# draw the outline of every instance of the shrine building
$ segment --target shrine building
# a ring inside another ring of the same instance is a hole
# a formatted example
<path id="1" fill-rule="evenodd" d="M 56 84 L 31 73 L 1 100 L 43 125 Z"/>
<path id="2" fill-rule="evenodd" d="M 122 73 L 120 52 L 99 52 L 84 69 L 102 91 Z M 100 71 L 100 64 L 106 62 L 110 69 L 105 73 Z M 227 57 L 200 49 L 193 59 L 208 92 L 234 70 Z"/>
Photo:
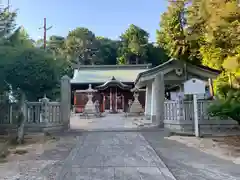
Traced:
<path id="1" fill-rule="evenodd" d="M 134 82 L 137 78 L 138 74 L 151 69 L 152 64 L 132 64 L 130 65 L 79 65 L 75 67 L 73 77 L 71 80 L 72 102 L 72 105 L 74 105 L 75 111 L 78 113 L 83 112 L 83 109 L 88 99 L 86 90 L 89 88 L 96 90 L 93 94 L 93 103 L 98 99 L 100 106 L 100 112 L 110 112 L 114 113 L 127 111 L 129 101 L 133 100 L 133 93 L 131 90 L 134 86 Z M 145 105 L 145 90 L 139 92 L 139 101 L 144 109 Z"/>

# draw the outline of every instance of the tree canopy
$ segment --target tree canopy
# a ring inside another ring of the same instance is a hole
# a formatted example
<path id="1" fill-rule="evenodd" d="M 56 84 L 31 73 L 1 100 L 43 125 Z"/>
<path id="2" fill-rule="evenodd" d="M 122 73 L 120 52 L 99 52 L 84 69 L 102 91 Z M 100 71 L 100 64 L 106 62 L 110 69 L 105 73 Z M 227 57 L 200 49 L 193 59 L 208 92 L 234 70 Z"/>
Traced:
<path id="1" fill-rule="evenodd" d="M 0 70 L 1 70 L 0 74 L 2 78 L 1 83 L 1 88 L 0 92 L 11 90 L 13 92 L 21 89 L 27 96 L 28 100 L 37 100 L 46 94 L 51 98 L 56 98 L 57 94 L 59 94 L 59 85 L 61 76 L 67 74 L 71 76 L 73 64 L 82 64 L 86 65 L 103 64 L 115 64 L 144 63 L 148 62 L 157 65 L 167 60 L 168 58 L 163 48 L 154 46 L 148 39 L 150 35 L 144 30 L 134 25 L 130 25 L 128 29 L 124 33 L 120 35 L 119 40 L 113 40 L 105 37 L 97 36 L 90 30 L 84 27 L 78 27 L 69 32 L 66 37 L 55 35 L 50 36 L 47 40 L 45 50 L 43 44 L 43 38 L 35 41 L 31 39 L 23 26 L 15 28 L 15 20 L 16 14 L 12 13 L 11 19 L 5 24 L 9 31 L 3 31 L 2 38 L 2 42 L 0 46 Z M 4 18 L 10 15 L 5 13 L 0 14 Z"/>
<path id="2" fill-rule="evenodd" d="M 176 1 L 169 1 L 168 10 L 161 15 L 160 27 L 157 31 L 157 44 L 165 50 L 169 56 L 174 57 L 181 60 L 188 61 L 199 64 L 200 63 L 207 66 L 227 72 L 231 72 L 235 76 L 239 76 L 240 67 L 239 50 L 240 43 L 239 38 L 240 30 L 239 32 L 240 22 L 240 8 L 237 3 L 237 1 L 209 0 L 180 0 Z"/>
<path id="3" fill-rule="evenodd" d="M 105 37 L 97 36 L 90 30 L 84 27 L 79 27 L 69 32 L 67 36 L 63 37 L 55 35 L 50 37 L 47 42 L 47 47 L 48 51 L 53 53 L 54 56 L 60 56 L 64 58 L 72 63 L 79 64 L 91 65 L 98 64 L 112 64 L 110 65 L 119 64 L 140 64 L 148 62 L 157 65 L 168 60 L 164 49 L 155 47 L 153 48 L 152 43 L 149 42 L 149 36 L 148 32 L 141 28 L 137 26 L 132 24 L 126 31 L 119 36 L 119 40 L 113 40 Z M 43 40 L 38 40 L 36 43 L 37 46 L 41 48 L 43 47 Z M 159 54 L 158 58 L 160 57 L 164 59 L 156 59 L 155 54 Z M 152 52 L 155 48 L 156 51 Z"/>

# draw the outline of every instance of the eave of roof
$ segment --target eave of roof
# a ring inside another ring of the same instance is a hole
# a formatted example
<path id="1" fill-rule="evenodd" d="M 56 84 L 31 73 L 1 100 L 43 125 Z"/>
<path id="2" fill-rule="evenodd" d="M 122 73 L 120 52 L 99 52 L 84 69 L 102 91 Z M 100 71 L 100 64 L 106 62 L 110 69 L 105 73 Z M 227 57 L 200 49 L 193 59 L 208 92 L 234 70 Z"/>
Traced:
<path id="1" fill-rule="evenodd" d="M 152 67 L 152 64 L 150 63 L 148 64 L 137 64 L 121 65 L 76 65 L 78 64 L 73 65 L 74 70 L 75 69 L 79 69 L 79 70 L 83 69 L 85 70 L 89 69 L 94 70 L 98 70 L 109 69 L 107 70 L 115 69 L 113 70 L 118 69 L 148 69 Z"/>
<path id="2" fill-rule="evenodd" d="M 134 83 L 135 84 L 137 83 L 139 79 L 143 76 L 151 75 L 156 73 L 162 68 L 165 66 L 166 66 L 170 63 L 174 61 L 178 61 L 177 59 L 173 58 L 172 58 L 166 62 L 163 63 L 155 67 L 140 73 L 138 75 Z M 195 65 L 188 63 L 187 62 L 187 66 L 194 66 L 206 71 L 206 70 L 212 73 L 216 73 L 214 74 L 218 75 L 222 72 L 220 71 L 206 66 L 200 65 Z"/>
<path id="3" fill-rule="evenodd" d="M 108 88 L 109 87 L 116 86 L 122 89 L 131 89 L 131 86 L 125 84 L 118 80 L 116 80 L 114 76 L 113 76 L 111 80 L 108 81 L 101 85 L 95 87 L 95 89 L 104 90 Z"/>

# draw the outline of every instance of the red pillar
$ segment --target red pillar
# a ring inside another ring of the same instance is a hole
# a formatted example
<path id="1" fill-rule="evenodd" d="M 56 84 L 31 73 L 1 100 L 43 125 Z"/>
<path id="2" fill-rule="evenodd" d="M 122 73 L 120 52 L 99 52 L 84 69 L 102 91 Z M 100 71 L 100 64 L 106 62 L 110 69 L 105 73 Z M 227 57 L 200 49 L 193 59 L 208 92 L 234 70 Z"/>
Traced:
<path id="1" fill-rule="evenodd" d="M 114 111 L 113 110 L 112 96 L 112 91 L 110 87 L 110 112 Z"/>
<path id="2" fill-rule="evenodd" d="M 74 108 L 72 108 L 76 111 L 77 98 L 76 100 L 77 97 L 76 96 L 76 91 L 74 91 Z"/>
<path id="3" fill-rule="evenodd" d="M 103 92 L 103 101 L 102 108 L 102 112 L 105 112 L 105 96 Z"/>

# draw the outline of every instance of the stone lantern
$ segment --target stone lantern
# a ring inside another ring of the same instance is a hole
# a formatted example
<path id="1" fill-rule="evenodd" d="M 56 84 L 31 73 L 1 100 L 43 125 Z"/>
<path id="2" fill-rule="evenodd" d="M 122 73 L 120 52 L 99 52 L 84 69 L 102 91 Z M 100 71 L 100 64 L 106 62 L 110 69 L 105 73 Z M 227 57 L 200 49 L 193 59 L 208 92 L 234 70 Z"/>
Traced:
<path id="1" fill-rule="evenodd" d="M 45 97 L 41 99 L 38 101 L 42 103 L 41 115 L 40 118 L 40 122 L 48 123 L 49 119 L 49 105 L 50 99 L 46 97 L 46 95 L 43 96 Z"/>
<path id="2" fill-rule="evenodd" d="M 84 109 L 84 113 L 89 114 L 94 114 L 96 113 L 96 109 L 92 99 L 93 97 L 93 93 L 98 91 L 93 89 L 92 90 L 92 86 L 93 85 L 89 84 L 89 88 L 85 90 L 81 90 L 78 92 L 83 92 L 87 93 L 88 100 L 86 104 Z"/>

